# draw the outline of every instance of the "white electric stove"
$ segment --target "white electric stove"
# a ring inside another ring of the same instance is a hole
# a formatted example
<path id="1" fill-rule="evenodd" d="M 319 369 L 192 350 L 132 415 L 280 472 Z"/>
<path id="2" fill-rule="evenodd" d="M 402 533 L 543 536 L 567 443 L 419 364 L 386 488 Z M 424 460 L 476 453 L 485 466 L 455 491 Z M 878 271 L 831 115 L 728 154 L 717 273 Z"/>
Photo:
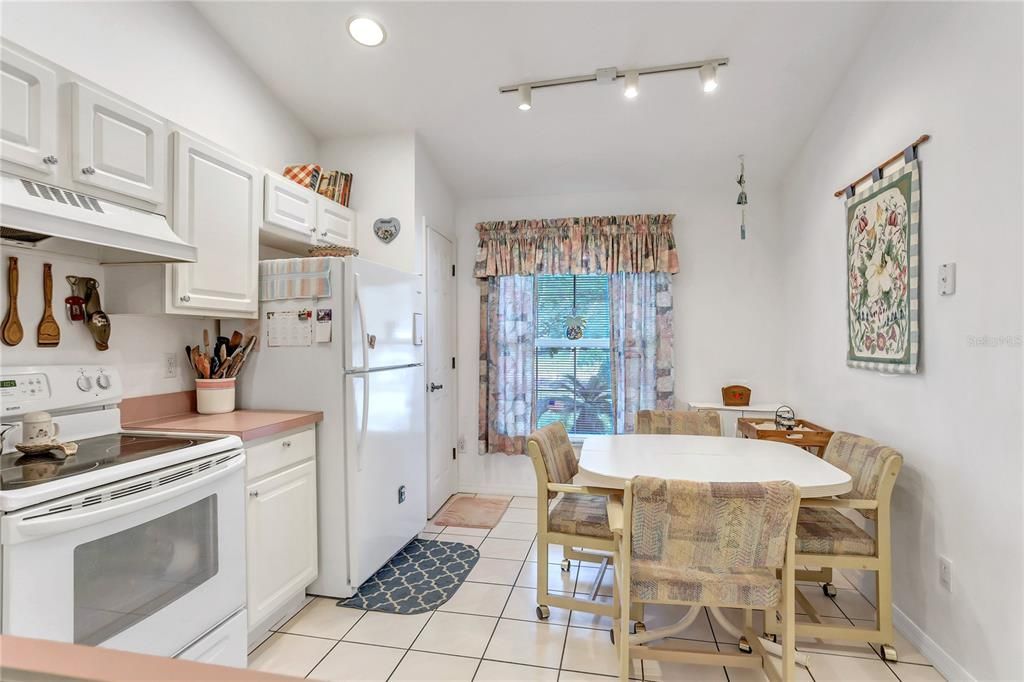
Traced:
<path id="1" fill-rule="evenodd" d="M 16 425 L 6 433 L 0 461 L 0 632 L 244 667 L 246 663 L 244 453 L 239 438 L 121 430 L 120 423 L 121 380 L 117 371 L 107 366 L 4 367 L 0 379 L 0 411 L 4 423 Z M 63 459 L 47 454 L 23 454 L 13 447 L 21 441 L 20 420 L 26 413 L 48 411 L 59 426 L 58 441 L 78 443 L 77 453 Z"/>

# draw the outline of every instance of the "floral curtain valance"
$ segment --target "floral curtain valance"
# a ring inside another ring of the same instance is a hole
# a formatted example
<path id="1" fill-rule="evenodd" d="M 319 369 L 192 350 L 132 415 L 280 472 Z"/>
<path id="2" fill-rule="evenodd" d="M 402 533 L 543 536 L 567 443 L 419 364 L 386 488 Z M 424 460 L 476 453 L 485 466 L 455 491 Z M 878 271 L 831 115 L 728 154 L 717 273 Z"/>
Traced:
<path id="1" fill-rule="evenodd" d="M 673 274 L 678 272 L 678 258 L 672 228 L 674 214 L 640 214 L 619 216 L 598 216 L 554 219 L 487 222 L 477 224 L 479 239 L 474 273 L 477 278 L 541 274 L 612 274 L 622 272 L 660 272 Z"/>

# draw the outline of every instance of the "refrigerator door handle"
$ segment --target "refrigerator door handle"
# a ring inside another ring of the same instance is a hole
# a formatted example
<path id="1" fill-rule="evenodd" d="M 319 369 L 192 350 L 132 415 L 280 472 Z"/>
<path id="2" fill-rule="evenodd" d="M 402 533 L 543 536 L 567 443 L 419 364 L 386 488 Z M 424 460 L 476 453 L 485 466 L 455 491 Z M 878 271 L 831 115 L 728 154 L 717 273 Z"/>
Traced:
<path id="1" fill-rule="evenodd" d="M 353 278 L 354 299 L 356 310 L 357 308 L 360 324 L 360 334 L 359 338 L 362 349 L 362 365 L 356 369 L 365 370 L 369 368 L 369 362 L 368 333 L 366 327 L 366 320 L 365 313 L 360 296 L 360 289 L 359 285 L 360 277 L 359 273 L 354 273 Z"/>
<path id="2" fill-rule="evenodd" d="M 362 415 L 360 429 L 358 433 L 356 448 L 356 467 L 357 471 L 362 471 L 362 457 L 363 445 L 368 425 L 369 402 L 370 398 L 369 381 L 369 375 L 365 374 L 359 377 L 362 381 L 363 385 Z"/>

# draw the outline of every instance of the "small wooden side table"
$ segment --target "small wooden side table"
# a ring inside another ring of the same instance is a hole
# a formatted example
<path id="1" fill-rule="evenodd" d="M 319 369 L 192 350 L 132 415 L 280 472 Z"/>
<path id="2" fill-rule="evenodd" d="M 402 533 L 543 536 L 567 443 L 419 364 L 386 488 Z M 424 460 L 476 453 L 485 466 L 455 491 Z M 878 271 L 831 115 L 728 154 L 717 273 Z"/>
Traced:
<path id="1" fill-rule="evenodd" d="M 736 429 L 739 437 L 774 441 L 786 443 L 801 447 L 821 457 L 833 434 L 830 430 L 803 419 L 796 419 L 796 426 L 793 430 L 779 429 L 775 427 L 774 418 L 739 417 L 737 421 Z"/>

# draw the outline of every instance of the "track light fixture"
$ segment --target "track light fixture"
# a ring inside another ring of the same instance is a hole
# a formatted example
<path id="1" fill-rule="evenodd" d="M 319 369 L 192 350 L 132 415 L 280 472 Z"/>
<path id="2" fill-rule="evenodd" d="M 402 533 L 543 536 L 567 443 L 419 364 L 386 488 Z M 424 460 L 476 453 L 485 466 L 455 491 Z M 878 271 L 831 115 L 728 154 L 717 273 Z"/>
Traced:
<path id="1" fill-rule="evenodd" d="M 614 67 L 598 69 L 595 73 L 508 85 L 499 87 L 499 93 L 515 92 L 519 94 L 519 109 L 525 111 L 532 109 L 532 89 L 591 82 L 610 83 L 620 78 L 624 79 L 623 95 L 628 99 L 637 98 L 639 91 L 639 77 L 645 75 L 693 70 L 698 70 L 702 87 L 704 93 L 710 93 L 717 89 L 718 83 L 717 73 L 718 67 L 729 65 L 729 58 L 724 57 L 698 61 L 634 69 L 622 71 Z"/>
<path id="2" fill-rule="evenodd" d="M 639 79 L 639 74 L 636 70 L 626 72 L 625 77 L 623 95 L 628 99 L 633 99 L 637 97 L 639 93 L 638 85 Z"/>
<path id="3" fill-rule="evenodd" d="M 527 85 L 523 85 L 518 88 L 518 90 L 520 101 L 518 108 L 523 111 L 529 111 L 532 107 L 532 91 L 531 87 Z"/>
<path id="4" fill-rule="evenodd" d="M 718 85 L 717 78 L 717 69 L 715 64 L 705 64 L 699 68 L 699 73 L 704 93 L 710 93 L 717 89 Z"/>

